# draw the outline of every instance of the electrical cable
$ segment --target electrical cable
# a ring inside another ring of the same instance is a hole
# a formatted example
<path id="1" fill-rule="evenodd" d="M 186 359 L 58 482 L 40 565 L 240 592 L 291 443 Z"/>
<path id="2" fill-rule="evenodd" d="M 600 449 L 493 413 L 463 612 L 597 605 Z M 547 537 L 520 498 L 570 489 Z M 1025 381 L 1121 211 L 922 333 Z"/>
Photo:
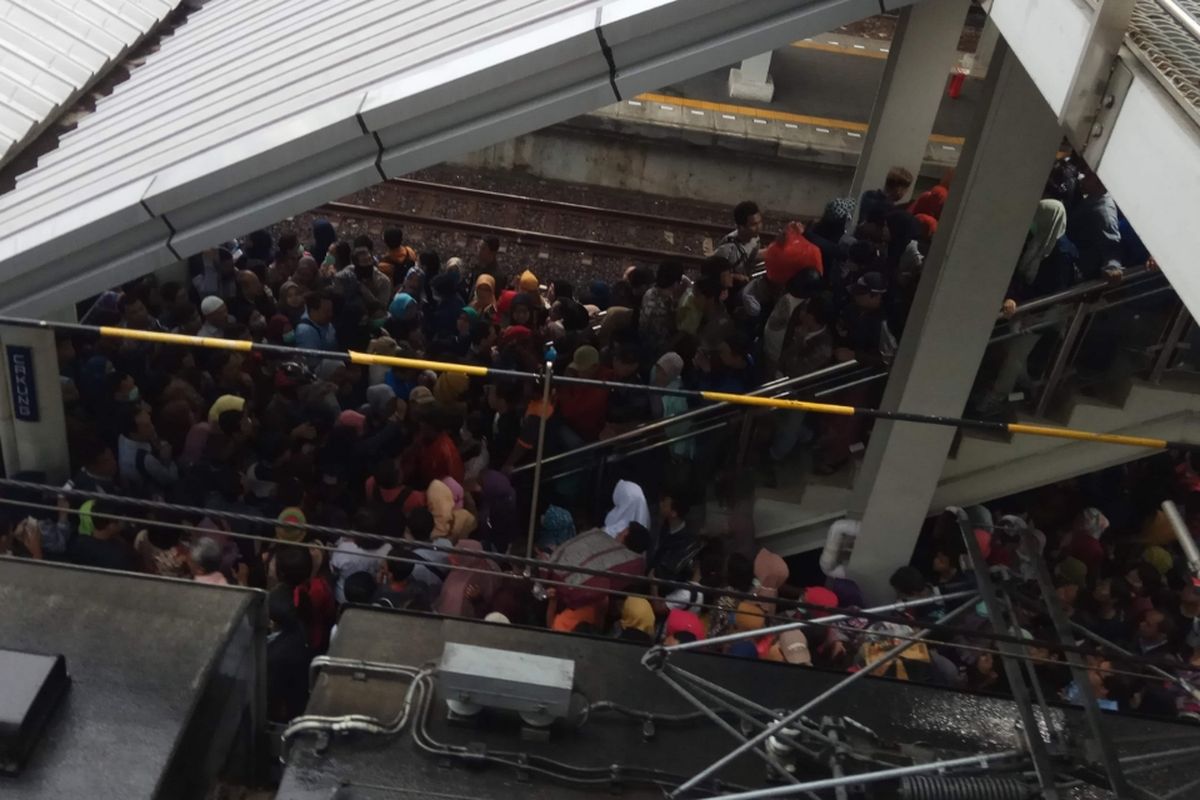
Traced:
<path id="1" fill-rule="evenodd" d="M 358 732 L 376 735 L 392 735 L 403 730 L 410 717 L 414 692 L 416 685 L 433 673 L 434 669 L 426 668 L 416 673 L 405 694 L 401 709 L 395 718 L 389 722 L 384 722 L 374 717 L 357 714 L 339 716 L 305 715 L 291 720 L 281 735 L 281 762 L 286 763 L 291 741 L 296 735 L 309 732 L 336 733 Z"/>
<path id="2" fill-rule="evenodd" d="M 0 478 L 0 488 L 12 488 L 141 506 L 176 514 L 229 518 L 258 525 L 276 527 L 279 520 L 264 517 L 160 502 Z M 625 573 L 556 564 L 535 559 L 456 548 L 438 547 L 439 552 L 492 560 L 537 565 L 555 572 L 579 573 L 666 588 L 703 592 L 704 588 L 693 584 L 647 577 L 632 577 Z M 938 630 L 970 638 L 1004 642 L 1056 651 L 1092 655 L 1095 649 L 1057 642 L 1029 639 L 986 631 L 935 625 Z M 910 626 L 911 618 L 876 612 L 846 609 L 775 599 L 776 605 L 794 605 L 800 610 L 829 614 L 841 614 L 874 622 L 883 622 Z M 347 529 L 288 522 L 288 526 L 328 535 L 370 538 L 412 550 L 432 548 L 432 544 Z M 577 589 L 577 585 L 547 577 L 534 578 L 523 573 L 509 573 L 464 566 L 447 566 L 446 569 L 510 580 L 534 580 L 543 585 Z M 335 546 L 314 542 L 292 543 L 268 536 L 232 531 L 219 531 L 222 535 L 273 545 L 296 545 L 331 553 L 338 551 Z M 146 518 L 106 513 L 105 517 L 132 524 L 204 534 L 213 533 L 188 525 Z M 1183 665 L 1166 659 L 1117 653 L 1110 656 L 1110 661 L 1153 666 L 1166 670 L 1178 670 Z M 783 624 L 800 623 L 807 627 L 828 628 L 861 634 L 863 630 L 830 623 L 796 619 L 785 615 L 763 613 L 763 619 Z M 0 504 L 77 515 L 89 513 L 77 508 L 63 509 L 50 504 L 0 497 Z M 621 597 L 638 597 L 652 601 L 662 600 L 661 596 L 628 590 L 589 586 L 586 591 Z M 423 566 L 429 564 L 425 559 L 388 555 L 373 556 L 379 560 Z M 995 654 L 996 650 L 926 638 L 922 641 Z M 750 593 L 721 589 L 721 595 L 761 602 L 762 598 Z M 715 603 L 695 602 L 689 605 L 709 610 L 728 611 Z M 1143 674 L 1112 670 L 1113 673 L 1153 679 Z"/>
<path id="3" fill-rule="evenodd" d="M 335 733 L 352 732 L 392 735 L 401 731 L 409 719 L 413 719 L 412 736 L 417 746 L 431 755 L 499 765 L 522 772 L 538 774 L 559 782 L 583 786 L 617 785 L 623 783 L 640 783 L 669 791 L 679 786 L 685 777 L 653 768 L 617 764 L 593 767 L 567 763 L 541 755 L 499 750 L 480 750 L 436 741 L 429 733 L 427 725 L 434 695 L 432 679 L 437 667 L 427 666 L 420 669 L 380 663 L 388 675 L 416 673 L 406 692 L 402 709 L 396 720 L 384 726 L 372 718 L 354 714 L 343 717 L 306 716 L 293 720 L 283 735 L 283 753 L 281 760 L 286 764 L 291 751 L 290 742 L 297 734 L 315 731 Z M 648 713 L 610 701 L 587 704 L 598 709 L 612 710 L 638 718 Z M 714 779 L 712 788 L 704 786 L 703 791 L 719 793 L 731 790 L 748 793 L 748 788 Z M 695 715 L 651 714 L 664 721 L 679 721 Z M 1133 761 L 1181 754 L 1185 751 L 1169 751 L 1128 760 Z M 848 755 L 859 757 L 864 755 L 850 751 Z"/>
<path id="4" fill-rule="evenodd" d="M 280 526 L 277 519 L 237 512 L 184 505 L 60 487 L 52 485 L 0 478 L 0 487 L 136 506 L 171 514 L 224 519 L 270 528 Z M 490 553 L 451 547 L 438 547 L 439 552 L 486 559 L 518 566 L 616 579 L 625 582 L 637 582 L 670 591 L 677 590 L 695 591 L 701 588 L 695 584 L 647 576 L 631 576 L 625 573 L 573 565 L 566 565 L 510 554 Z M 432 544 L 392 536 L 308 523 L 288 522 L 286 527 L 332 537 L 355 537 L 390 544 L 408 551 L 432 548 Z M 842 609 L 791 600 L 775 599 L 774 603 L 823 614 L 845 613 Z M 903 617 L 873 612 L 861 612 L 854 615 L 870 621 L 904 623 Z M 753 593 L 723 588 L 719 593 L 734 599 L 761 602 L 763 598 Z M 59 512 L 60 508 L 0 497 L 0 504 L 22 505 Z M 139 524 L 166 526 L 160 521 L 126 516 L 129 521 L 140 520 Z M 252 538 L 253 534 L 224 532 L 228 535 Z M 588 591 L 605 591 L 599 588 L 588 586 Z M 629 594 L 610 589 L 611 594 Z M 538 577 L 538 582 L 547 583 L 545 579 Z M 69 513 L 79 513 L 77 509 L 70 509 Z"/>
<path id="5" fill-rule="evenodd" d="M 701 712 L 693 712 L 681 714 L 669 714 L 645 711 L 622 705 L 613 701 L 601 701 L 589 704 L 588 713 L 600 711 L 612 711 L 642 721 L 648 721 L 663 724 L 684 724 L 705 719 L 705 715 Z"/>
<path id="6" fill-rule="evenodd" d="M 428 732 L 427 723 L 433 695 L 432 690 L 427 686 L 422 691 L 414 720 L 413 737 L 419 747 L 431 755 L 461 759 L 470 762 L 494 763 L 520 771 L 536 773 L 557 781 L 586 786 L 611 785 L 630 782 L 647 784 L 663 789 L 670 789 L 682 782 L 685 776 L 651 768 L 617 764 L 595 767 L 568 764 L 545 756 L 507 751 L 479 751 L 461 746 L 437 742 Z M 710 791 L 716 795 L 727 789 L 748 792 L 748 788 L 724 781 L 718 781 Z"/>
<path id="7" fill-rule="evenodd" d="M 229 519 L 272 528 L 279 526 L 278 520 L 259 516 L 72 489 L 0 478 L 0 488 L 6 487 L 151 508 L 174 514 Z M 438 552 L 544 568 L 555 573 L 571 573 L 610 578 L 672 590 L 703 591 L 703 587 L 691 583 L 571 565 L 565 565 L 513 555 L 437 546 Z M 286 526 L 329 536 L 364 538 L 399 546 L 408 551 L 434 548 L 432 543 L 321 525 L 288 522 Z M 152 519 L 107 513 L 108 517 L 140 525 L 153 526 L 203 533 L 193 525 L 174 524 Z M 822 614 L 847 614 L 844 609 L 796 601 L 775 599 L 773 603 Z M 0 505 L 12 505 L 77 515 L 84 513 L 79 509 L 61 509 L 57 506 L 0 497 Z M 859 610 L 852 616 L 872 621 L 906 624 L 910 621 L 901 616 Z M 637 596 L 652 600 L 662 600 L 660 596 L 588 585 L 587 591 L 622 596 Z M 219 531 L 224 535 L 280 545 L 281 540 L 261 535 L 231 531 Z M 750 592 L 723 589 L 718 593 L 735 599 L 761 602 L 763 598 Z M 529 574 L 505 573 L 461 567 L 452 567 L 461 570 L 518 579 L 532 578 Z M 389 555 L 376 558 L 420 565 L 429 563 L 423 559 L 408 559 Z M 539 575 L 535 580 L 539 583 L 574 588 L 579 587 Z M 764 619 L 797 622 L 794 618 L 783 615 L 763 613 Z M 305 546 L 331 551 L 337 548 L 306 541 Z M 721 611 L 717 605 L 696 602 L 689 605 Z M 967 635 L 972 633 L 966 630 L 957 632 Z"/>
<path id="8" fill-rule="evenodd" d="M 1073 650 L 1086 655 L 1094 652 L 1085 648 L 1047 641 L 1009 637 L 999 634 L 958 628 L 953 626 L 936 626 L 940 630 L 958 635 L 997 641 L 1011 641 L 1026 647 L 1038 647 L 1049 650 Z M 330 553 L 337 552 L 336 546 L 313 542 L 291 543 L 267 536 L 231 531 L 220 531 L 224 535 L 272 545 L 302 546 Z M 191 533 L 212 533 L 190 525 L 108 513 L 107 518 L 138 525 L 153 526 Z M 852 617 L 905 625 L 910 625 L 912 620 L 878 613 L 799 604 L 823 613 L 830 611 Z M 801 620 L 777 614 L 764 614 L 764 619 L 787 623 L 801 623 L 808 627 L 833 629 L 859 635 L 865 630 L 835 623 Z M 1180 664 L 1168 660 L 1117 654 L 1108 660 L 1151 665 L 1167 670 L 1181 668 Z M 79 515 L 87 513 L 80 509 L 62 509 L 58 506 L 0 497 L 0 505 L 9 505 Z M 465 566 L 448 566 L 446 569 L 510 580 L 531 580 L 528 576 L 518 573 L 507 573 Z M 588 586 L 589 591 L 620 597 L 637 597 L 651 601 L 662 600 L 657 596 L 640 592 Z M 920 641 L 943 646 L 1000 655 L 999 650 L 923 637 Z M 427 560 L 388 555 L 374 556 L 382 561 L 428 566 Z M 1159 677 L 1134 672 L 1097 668 L 1096 671 L 1155 680 Z M 549 586 L 579 588 L 564 581 L 539 577 L 536 582 Z M 715 611 L 728 611 L 716 603 L 696 602 L 692 606 Z M 348 536 L 363 536 L 361 532 L 317 526 L 308 526 L 321 530 L 339 531 Z M 439 548 L 448 553 L 460 552 L 475 558 L 481 557 L 479 551 Z M 85 494 L 113 500 L 134 499 L 89 492 Z M 1024 655 L 1019 657 L 1054 665 L 1061 662 Z M 79 492 L 47 487 L 47 491 L 71 495 Z M 571 572 L 574 567 L 554 565 L 556 571 Z M 722 589 L 721 594 L 755 596 Z M 629 576 L 622 573 L 610 573 L 628 581 Z M 0 479 L 0 487 L 7 483 L 23 483 Z M 416 544 L 408 540 L 397 540 L 409 546 Z M 698 588 L 689 584 L 678 584 L 693 589 Z M 891 638 L 905 638 L 889 632 Z M 256 518 L 274 524 L 275 520 Z M 492 554 L 484 554 L 484 558 L 492 558 Z M 424 546 L 428 543 L 415 543 Z"/>

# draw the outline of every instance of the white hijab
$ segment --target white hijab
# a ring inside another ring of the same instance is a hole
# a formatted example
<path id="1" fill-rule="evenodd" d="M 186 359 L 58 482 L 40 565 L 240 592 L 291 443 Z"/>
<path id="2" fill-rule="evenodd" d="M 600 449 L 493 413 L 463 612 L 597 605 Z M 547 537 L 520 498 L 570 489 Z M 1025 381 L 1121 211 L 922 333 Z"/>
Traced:
<path id="1" fill-rule="evenodd" d="M 615 537 L 627 529 L 630 523 L 636 521 L 648 529 L 650 525 L 650 513 L 642 490 L 637 484 L 624 480 L 618 480 L 613 492 L 614 507 L 606 515 L 604 529 L 611 536 Z"/>

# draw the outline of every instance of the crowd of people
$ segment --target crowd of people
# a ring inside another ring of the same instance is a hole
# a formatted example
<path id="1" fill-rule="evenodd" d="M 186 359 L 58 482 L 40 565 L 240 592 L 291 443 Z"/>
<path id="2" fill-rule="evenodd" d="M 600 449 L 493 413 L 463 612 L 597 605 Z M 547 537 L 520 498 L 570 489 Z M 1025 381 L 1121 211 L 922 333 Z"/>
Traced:
<path id="1" fill-rule="evenodd" d="M 812 224 L 792 223 L 761 247 L 762 214 L 752 201 L 733 208 L 734 228 L 691 277 L 677 262 L 629 267 L 618 280 L 578 287 L 505 262 L 500 240 L 488 236 L 460 257 L 413 249 L 399 228 L 346 240 L 324 219 L 307 234 L 258 232 L 191 258 L 189 282 L 133 281 L 94 300 L 83 323 L 304 347 L 295 355 L 167 346 L 144 340 L 64 334 L 56 340 L 74 472 L 64 494 L 25 498 L 60 508 L 56 515 L 6 505 L 0 551 L 215 584 L 237 584 L 270 590 L 271 717 L 284 720 L 304 710 L 307 660 L 328 648 L 341 606 L 371 604 L 621 638 L 646 645 L 699 640 L 804 616 L 798 604 L 847 608 L 864 605 L 854 582 L 833 574 L 817 586 L 794 586 L 787 561 L 755 545 L 752 530 L 717 529 L 703 516 L 707 488 L 728 475 L 729 437 L 685 440 L 649 455 L 656 478 L 612 473 L 598 502 L 588 482 L 564 475 L 545 482 L 534 508 L 528 471 L 541 438 L 545 455 L 559 454 L 690 410 L 681 396 L 645 392 L 630 384 L 745 392 L 777 377 L 803 375 L 836 362 L 887 363 L 895 352 L 948 191 L 946 181 L 904 204 L 914 178 L 895 168 L 882 189 L 832 201 Z M 1118 641 L 1175 655 L 1200 668 L 1200 653 L 1178 618 L 1200 600 L 1178 585 L 1182 559 L 1157 539 L 1132 563 L 1121 539 L 1103 532 L 1104 513 L 1090 508 L 1070 524 L 1040 524 L 1065 606 Z M 1005 309 L 1063 282 L 1120 270 L 1122 241 L 1115 207 L 1093 180 L 1064 163 L 1049 186 L 1063 195 L 1039 206 Z M 732 655 L 841 669 L 862 667 L 896 631 L 862 623 L 743 638 L 723 649 Z M 807 441 L 819 473 L 843 469 L 862 434 L 855 418 L 808 418 L 781 414 L 766 463 L 780 462 Z M 890 671 L 972 689 L 1003 690 L 998 660 L 920 645 Z M 610 385 L 554 384 L 547 402 L 537 381 L 375 365 L 363 367 L 320 354 L 349 350 L 537 374 L 550 361 L 555 374 L 600 379 Z M 899 599 L 921 596 L 971 579 L 960 550 L 946 544 L 925 564 L 900 568 L 893 581 Z M 535 552 L 547 565 L 528 577 L 505 556 L 524 552 L 531 517 Z M 989 563 L 1016 569 L 1016 551 L 988 533 Z M 134 509 L 111 499 L 124 496 L 167 501 L 173 511 Z M 933 605 L 912 615 L 915 625 L 945 610 Z M 1190 521 L 1200 524 L 1195 494 L 1187 496 Z M 1133 516 L 1122 518 L 1122 535 L 1137 530 Z M 609 570 L 605 577 L 573 571 L 573 567 Z M 1103 678 L 1107 698 L 1121 695 Z"/>

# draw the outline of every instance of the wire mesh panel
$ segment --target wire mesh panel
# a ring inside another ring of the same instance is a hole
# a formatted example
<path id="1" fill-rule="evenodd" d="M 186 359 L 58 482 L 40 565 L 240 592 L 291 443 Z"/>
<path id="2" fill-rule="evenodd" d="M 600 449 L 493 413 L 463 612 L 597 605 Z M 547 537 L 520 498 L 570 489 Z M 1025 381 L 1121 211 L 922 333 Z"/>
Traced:
<path id="1" fill-rule="evenodd" d="M 1200 119 L 1200 36 L 1172 14 L 1168 7 L 1172 6 L 1198 23 L 1191 28 L 1200 28 L 1200 0 L 1139 0 L 1132 13 L 1128 38 L 1144 61 L 1151 67 L 1160 81 L 1181 103 L 1193 117 Z"/>

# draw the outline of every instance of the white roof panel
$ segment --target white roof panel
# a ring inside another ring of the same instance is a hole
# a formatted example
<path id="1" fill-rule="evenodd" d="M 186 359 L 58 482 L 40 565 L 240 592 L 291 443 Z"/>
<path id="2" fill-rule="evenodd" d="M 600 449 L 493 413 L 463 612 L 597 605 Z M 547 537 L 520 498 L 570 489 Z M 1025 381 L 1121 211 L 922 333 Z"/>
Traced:
<path id="1" fill-rule="evenodd" d="M 624 94 L 657 88 L 681 70 L 701 72 L 877 12 L 875 0 L 314 0 L 208 0 L 91 113 L 0 200 L 0 312 L 41 313 L 46 293 L 19 294 L 15 273 L 33 272 L 47 288 L 82 271 L 113 272 L 157 259 L 165 249 L 182 256 L 378 181 L 607 105 Z M 119 0 L 88 0 L 88 5 L 120 6 Z M 168 232 L 156 250 L 152 240 L 159 231 Z M 140 235 L 111 243 L 136 228 Z M 71 0 L 46 0 L 61 8 Z M 57 306 L 75 299 L 59 295 Z"/>
<path id="2" fill-rule="evenodd" d="M 5 120 L 4 131 L 13 137 L 0 143 L 0 164 L 7 163 L 75 101 L 144 37 L 182 0 L 0 0 L 0 117 Z M 19 115 L 30 120 L 18 129 L 10 123 Z"/>

